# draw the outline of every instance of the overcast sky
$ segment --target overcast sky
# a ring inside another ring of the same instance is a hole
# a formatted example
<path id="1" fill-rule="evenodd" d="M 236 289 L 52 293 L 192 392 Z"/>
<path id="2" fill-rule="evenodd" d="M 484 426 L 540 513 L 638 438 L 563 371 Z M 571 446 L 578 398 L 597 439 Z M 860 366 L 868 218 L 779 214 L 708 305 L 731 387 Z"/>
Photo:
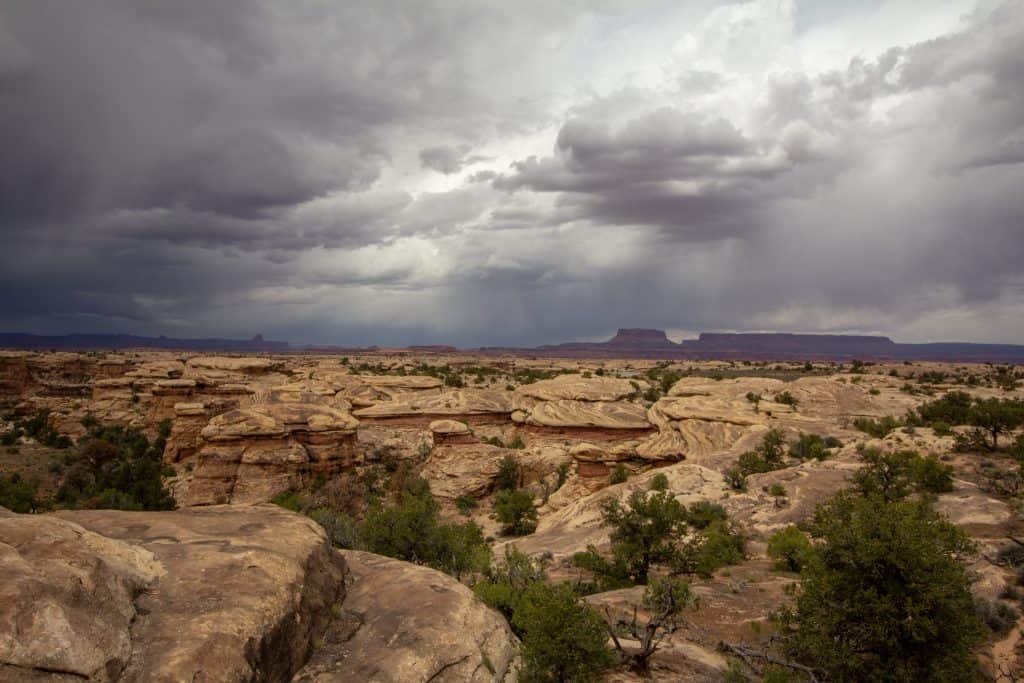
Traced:
<path id="1" fill-rule="evenodd" d="M 279 2 L 90 0 L 33 0 L 0 4 L 0 331 L 92 332 L 276 338 L 297 342 L 353 344 L 528 344 L 606 338 L 618 327 L 660 327 L 676 338 L 703 330 L 879 332 L 901 341 L 955 340 L 1024 343 L 1024 1 L 771 0 L 737 3 L 668 0 Z"/>

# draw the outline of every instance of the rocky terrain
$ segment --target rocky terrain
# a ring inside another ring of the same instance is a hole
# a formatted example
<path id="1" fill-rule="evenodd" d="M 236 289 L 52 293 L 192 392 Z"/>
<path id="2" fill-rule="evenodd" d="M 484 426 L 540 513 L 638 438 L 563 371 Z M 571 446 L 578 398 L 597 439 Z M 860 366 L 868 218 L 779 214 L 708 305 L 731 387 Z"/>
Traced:
<path id="1" fill-rule="evenodd" d="M 497 559 L 509 545 L 545 561 L 552 579 L 584 580 L 572 556 L 610 543 L 601 503 L 648 489 L 662 474 L 673 497 L 685 505 L 710 501 L 722 507 L 747 540 L 743 560 L 689 580 L 701 603 L 659 646 L 647 675 L 659 680 L 724 680 L 737 659 L 720 644 L 757 642 L 773 611 L 791 602 L 796 574 L 778 569 L 766 552 L 771 534 L 807 520 L 861 468 L 864 448 L 934 455 L 954 468 L 953 488 L 940 494 L 935 506 L 979 544 L 969 564 L 975 597 L 1016 609 L 1014 568 L 998 559 L 1021 530 L 1017 490 L 1002 474 L 1017 470 L 1009 455 L 958 452 L 955 430 L 898 423 L 910 411 L 954 389 L 978 398 L 1024 398 L 1021 369 L 904 361 L 869 364 L 537 358 L 432 350 L 351 355 L 217 356 L 175 351 L 69 352 L 0 351 L 0 398 L 5 402 L 0 475 L 33 481 L 38 495 L 59 494 L 77 464 L 67 462 L 96 426 L 133 428 L 160 447 L 161 468 L 176 510 L 54 509 L 37 514 L 0 513 L 0 680 L 74 681 L 417 681 L 514 680 L 521 666 L 518 640 L 502 615 L 481 603 L 463 581 L 416 564 L 331 545 L 337 536 L 310 518 L 278 507 L 290 496 L 319 496 L 358 521 L 367 508 L 361 501 L 381 478 L 422 476 L 436 499 L 442 521 L 478 523 Z M 805 434 L 831 438 L 823 457 L 788 457 L 784 466 L 747 474 L 742 488 L 731 480 L 737 461 L 778 430 L 790 448 Z M 523 536 L 505 536 L 493 512 L 505 464 L 515 462 L 515 486 L 533 495 L 537 529 Z M 1018 624 L 988 637 L 976 657 L 993 680 L 1018 668 Z M 585 600 L 602 611 L 628 611 L 641 601 L 642 587 L 595 592 Z M 626 330 L 620 343 L 662 348 L 667 339 Z M 874 433 L 864 424 L 892 416 L 898 424 Z M 610 680 L 640 680 L 622 667 L 607 674 Z"/>

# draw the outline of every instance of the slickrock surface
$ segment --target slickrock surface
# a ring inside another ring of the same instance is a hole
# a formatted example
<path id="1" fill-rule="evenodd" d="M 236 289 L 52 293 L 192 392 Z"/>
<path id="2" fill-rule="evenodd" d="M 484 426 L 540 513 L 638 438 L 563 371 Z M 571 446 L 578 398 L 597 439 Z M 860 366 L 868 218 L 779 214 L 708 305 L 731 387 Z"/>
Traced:
<path id="1" fill-rule="evenodd" d="M 295 683 L 346 683 L 360 681 L 379 683 L 446 683 L 515 681 L 518 669 L 517 640 L 502 617 L 477 600 L 470 589 L 446 575 L 431 569 L 364 552 L 343 551 L 353 578 L 344 606 L 345 616 L 326 634 L 324 646 L 316 651 L 309 662 L 293 679 Z"/>
<path id="2" fill-rule="evenodd" d="M 189 368 L 196 369 L 233 372 L 255 375 L 261 374 L 282 368 L 284 363 L 272 359 L 259 357 L 231 357 L 209 356 L 200 356 L 189 359 L 187 364 Z"/>
<path id="3" fill-rule="evenodd" d="M 519 395 L 545 401 L 564 399 L 583 401 L 615 401 L 627 398 L 637 392 L 649 388 L 647 382 L 607 377 L 593 377 L 587 378 L 580 375 L 565 374 L 551 379 L 540 381 L 520 387 L 516 392 Z"/>
<path id="4" fill-rule="evenodd" d="M 137 613 L 134 602 L 136 596 L 166 571 L 153 554 L 144 548 L 93 533 L 74 523 L 53 517 L 17 515 L 0 507 L 0 681 L 83 679 L 98 681 L 116 680 L 132 655 L 131 627 Z"/>
<path id="5" fill-rule="evenodd" d="M 536 404 L 526 418 L 526 424 L 543 427 L 564 428 L 591 428 L 605 430 L 643 430 L 652 428 L 646 417 L 647 411 L 639 404 L 624 402 L 602 402 L 559 399 Z"/>
<path id="6" fill-rule="evenodd" d="M 325 630 L 332 614 L 331 606 L 344 600 L 344 561 L 330 547 L 322 530 L 310 520 L 272 506 L 224 507 L 172 512 L 76 511 L 43 516 L 0 514 L 0 549 L 4 570 L 0 608 L 0 680 L 164 682 L 192 681 L 210 683 L 288 679 L 306 660 L 313 635 Z"/>
<path id="7" fill-rule="evenodd" d="M 361 419 L 419 418 L 420 422 L 427 424 L 438 417 L 492 417 L 506 419 L 513 409 L 507 392 L 482 389 L 459 389 L 445 391 L 441 393 L 411 392 L 396 394 L 392 401 L 386 401 L 354 411 L 354 415 Z"/>

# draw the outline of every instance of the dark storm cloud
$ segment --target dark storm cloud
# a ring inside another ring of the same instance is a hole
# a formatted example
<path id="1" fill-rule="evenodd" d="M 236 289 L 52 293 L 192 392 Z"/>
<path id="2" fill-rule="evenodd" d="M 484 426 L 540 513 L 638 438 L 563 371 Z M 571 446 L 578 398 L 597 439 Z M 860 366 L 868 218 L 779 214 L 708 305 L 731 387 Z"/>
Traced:
<path id="1" fill-rule="evenodd" d="M 265 335 L 318 342 L 503 344 L 599 336 L 619 326 L 887 331 L 895 335 L 1020 340 L 1024 251 L 1024 2 L 981 3 L 956 27 L 910 41 L 886 20 L 861 26 L 857 19 L 900 7 L 899 3 L 717 2 L 560 3 L 334 2 L 61 2 L 38 0 L 0 8 L 0 327 L 45 332 L 118 330 L 144 333 Z M 873 39 L 879 25 L 895 37 L 873 52 L 852 53 L 823 67 L 801 42 L 809 31 L 848 27 L 853 41 Z"/>

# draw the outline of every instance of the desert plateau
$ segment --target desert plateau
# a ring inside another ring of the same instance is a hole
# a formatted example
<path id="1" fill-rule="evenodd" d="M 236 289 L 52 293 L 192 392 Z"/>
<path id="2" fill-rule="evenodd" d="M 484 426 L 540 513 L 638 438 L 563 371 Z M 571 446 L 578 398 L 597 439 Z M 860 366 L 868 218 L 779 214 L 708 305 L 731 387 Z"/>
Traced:
<path id="1" fill-rule="evenodd" d="M 304 354 L 239 356 L 146 350 L 115 352 L 1 352 L 0 365 L 4 405 L 0 527 L 3 578 L 0 614 L 0 678 L 6 680 L 175 681 L 179 680 L 406 681 L 514 680 L 523 665 L 520 639 L 493 593 L 506 562 L 526 562 L 553 584 L 573 586 L 582 608 L 620 629 L 621 661 L 605 663 L 607 680 L 715 680 L 780 671 L 802 681 L 778 639 L 780 611 L 795 604 L 800 561 L 774 547 L 812 521 L 817 510 L 867 468 L 905 479 L 903 496 L 922 497 L 975 544 L 962 555 L 971 597 L 988 621 L 972 655 L 979 670 L 1001 681 L 1020 669 L 1020 579 L 1024 570 L 1020 503 L 1021 417 L 992 439 L 969 419 L 951 423 L 934 416 L 951 395 L 973 405 L 1024 405 L 1023 370 L 1011 366 L 915 362 L 804 362 L 539 359 L 398 351 L 348 356 Z M 593 558 L 614 558 L 623 540 L 607 519 L 610 501 L 627 511 L 640 495 L 680 505 L 685 521 L 663 533 L 676 552 L 662 547 L 641 576 L 634 567 L 594 569 Z M 658 629 L 654 649 L 640 662 L 643 632 L 621 625 L 659 617 L 643 593 L 657 578 L 685 579 L 688 601 Z M 936 470 L 927 492 L 889 456 L 911 453 Z"/>

